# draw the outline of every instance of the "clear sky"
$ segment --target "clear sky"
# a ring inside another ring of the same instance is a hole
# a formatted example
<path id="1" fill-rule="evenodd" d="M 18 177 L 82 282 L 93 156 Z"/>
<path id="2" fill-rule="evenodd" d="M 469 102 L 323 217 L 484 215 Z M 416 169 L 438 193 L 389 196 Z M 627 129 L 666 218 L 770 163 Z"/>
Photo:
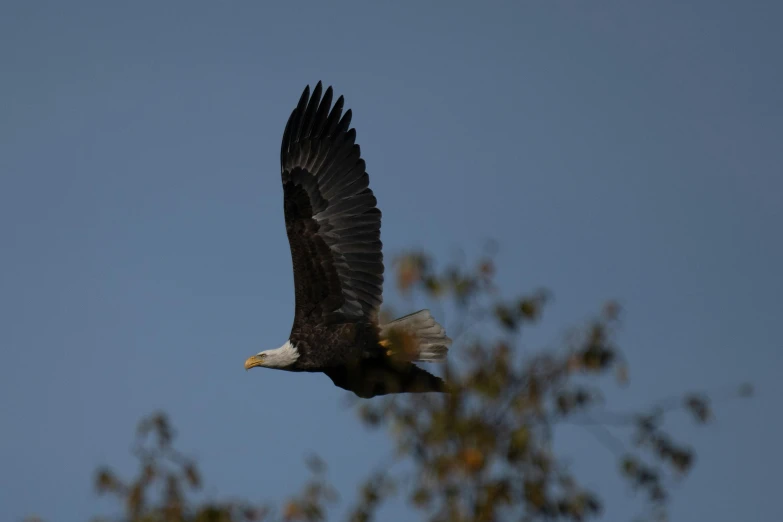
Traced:
<path id="1" fill-rule="evenodd" d="M 500 241 L 500 281 L 521 292 L 544 284 L 556 294 L 542 328 L 551 335 L 588 317 L 607 298 L 618 298 L 626 310 L 622 341 L 631 364 L 631 386 L 608 397 L 616 406 L 644 405 L 661 395 L 755 381 L 759 391 L 753 401 L 719 404 L 714 425 L 695 429 L 681 417 L 670 426 L 700 451 L 696 469 L 675 492 L 673 520 L 722 522 L 778 520 L 783 422 L 778 398 L 783 395 L 780 327 L 783 259 L 783 117 L 781 4 L 777 2 L 433 2 L 355 3 L 73 2 L 13 2 L 0 8 L 0 521 L 36 513 L 51 522 L 79 522 L 110 507 L 92 492 L 92 471 L 100 464 L 135 471 L 128 449 L 138 418 L 162 407 L 181 432 L 180 446 L 200 460 L 210 495 L 273 501 L 295 491 L 307 474 L 302 458 L 312 450 L 324 456 L 343 497 L 388 447 L 383 436 L 365 432 L 327 377 L 242 369 L 246 356 L 286 341 L 293 313 L 292 271 L 283 220 L 278 151 L 284 125 L 304 86 L 322 80 L 346 97 L 383 217 L 382 237 L 388 257 L 408 246 L 425 247 L 445 261 L 459 247 L 476 253 L 488 235 Z M 576 457 L 581 478 L 611 501 L 607 519 L 627 519 L 636 512 L 631 492 L 620 482 L 610 455 L 583 431 L 562 438 L 564 453 Z M 384 512 L 383 520 L 399 520 L 396 508 Z"/>

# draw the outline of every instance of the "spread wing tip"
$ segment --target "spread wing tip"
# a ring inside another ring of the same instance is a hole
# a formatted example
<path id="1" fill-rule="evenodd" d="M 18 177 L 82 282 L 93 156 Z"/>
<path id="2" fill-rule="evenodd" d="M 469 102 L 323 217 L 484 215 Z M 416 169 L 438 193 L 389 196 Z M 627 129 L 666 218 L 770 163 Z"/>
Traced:
<path id="1" fill-rule="evenodd" d="M 343 113 L 344 98 L 341 94 L 333 105 L 332 100 L 334 91 L 332 85 L 328 86 L 322 96 L 323 83 L 320 79 L 311 91 L 310 84 L 306 85 L 296 106 L 291 113 L 286 124 L 281 145 L 281 165 L 285 168 L 288 159 L 296 145 L 309 138 L 316 138 L 330 136 L 348 133 L 352 115 L 350 109 Z"/>

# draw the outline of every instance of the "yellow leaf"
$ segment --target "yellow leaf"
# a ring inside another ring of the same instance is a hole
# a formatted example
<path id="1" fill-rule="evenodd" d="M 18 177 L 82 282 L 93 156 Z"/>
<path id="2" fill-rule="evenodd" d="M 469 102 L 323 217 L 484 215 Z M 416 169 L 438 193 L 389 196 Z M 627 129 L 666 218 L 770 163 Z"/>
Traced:
<path id="1" fill-rule="evenodd" d="M 300 507 L 297 503 L 293 501 L 289 501 L 286 505 L 283 512 L 283 516 L 286 521 L 300 519 L 303 513 Z"/>
<path id="2" fill-rule="evenodd" d="M 469 472 L 474 473 L 482 469 L 485 461 L 484 456 L 481 451 L 475 448 L 467 448 L 462 451 L 462 459 L 465 467 Z"/>
<path id="3" fill-rule="evenodd" d="M 536 508 L 542 508 L 546 503 L 546 498 L 544 488 L 544 484 L 540 482 L 525 481 L 524 488 L 525 499 Z"/>

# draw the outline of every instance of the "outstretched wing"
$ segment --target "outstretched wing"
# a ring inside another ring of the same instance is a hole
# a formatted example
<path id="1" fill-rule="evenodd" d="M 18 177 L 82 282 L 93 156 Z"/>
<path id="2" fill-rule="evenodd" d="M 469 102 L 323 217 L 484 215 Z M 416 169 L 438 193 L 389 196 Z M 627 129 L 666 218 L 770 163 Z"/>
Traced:
<path id="1" fill-rule="evenodd" d="M 328 88 L 321 100 L 322 86 L 319 81 L 310 97 L 309 85 L 304 91 L 286 126 L 281 146 L 281 164 L 286 228 L 292 255 L 296 306 L 294 328 L 306 322 L 333 323 L 350 321 L 377 322 L 377 312 L 382 300 L 383 267 L 382 244 L 380 238 L 381 213 L 371 189 L 359 145 L 355 143 L 356 129 L 350 128 L 351 110 L 342 115 L 343 99 L 341 95 L 332 108 L 332 87 Z"/>

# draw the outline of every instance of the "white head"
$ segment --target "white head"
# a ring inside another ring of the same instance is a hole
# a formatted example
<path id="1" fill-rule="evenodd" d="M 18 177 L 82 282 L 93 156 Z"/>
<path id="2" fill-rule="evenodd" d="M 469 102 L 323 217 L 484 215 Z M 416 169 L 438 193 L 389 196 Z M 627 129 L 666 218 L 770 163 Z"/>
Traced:
<path id="1" fill-rule="evenodd" d="M 255 367 L 264 367 L 276 369 L 285 369 L 294 364 L 299 357 L 299 351 L 288 340 L 284 345 L 278 348 L 260 352 L 256 355 L 249 357 L 245 363 L 245 370 Z"/>

